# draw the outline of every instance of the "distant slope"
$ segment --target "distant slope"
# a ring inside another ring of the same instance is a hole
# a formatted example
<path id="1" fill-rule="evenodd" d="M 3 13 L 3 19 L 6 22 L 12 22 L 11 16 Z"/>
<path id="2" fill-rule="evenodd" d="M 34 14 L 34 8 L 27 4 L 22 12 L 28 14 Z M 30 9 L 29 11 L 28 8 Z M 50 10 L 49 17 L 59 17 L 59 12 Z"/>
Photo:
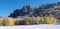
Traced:
<path id="1" fill-rule="evenodd" d="M 60 16 L 60 9 L 59 5 L 60 7 L 60 2 L 56 2 L 58 3 L 53 3 L 49 4 L 41 5 L 37 7 L 32 7 L 29 5 L 24 6 L 23 8 L 14 10 L 15 11 L 8 16 L 11 17 L 15 18 L 19 16 L 26 16 L 24 15 L 29 16 L 42 16 L 40 15 L 45 16 L 55 15 L 53 16 L 55 17 Z"/>

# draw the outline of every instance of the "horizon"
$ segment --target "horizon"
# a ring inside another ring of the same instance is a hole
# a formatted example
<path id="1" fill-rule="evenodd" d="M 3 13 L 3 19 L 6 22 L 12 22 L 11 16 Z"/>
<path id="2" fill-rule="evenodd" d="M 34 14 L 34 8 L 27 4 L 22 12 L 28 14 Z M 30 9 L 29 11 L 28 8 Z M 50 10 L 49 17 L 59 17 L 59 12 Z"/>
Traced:
<path id="1" fill-rule="evenodd" d="M 10 13 L 14 13 L 12 12 L 17 9 L 21 9 L 23 6 L 28 5 L 33 6 L 37 6 L 47 4 L 60 2 L 60 0 L 55 0 L 57 1 L 53 0 L 0 0 L 0 5 L 1 3 L 0 8 L 0 16 L 4 16 L 3 17 L 10 15 Z"/>

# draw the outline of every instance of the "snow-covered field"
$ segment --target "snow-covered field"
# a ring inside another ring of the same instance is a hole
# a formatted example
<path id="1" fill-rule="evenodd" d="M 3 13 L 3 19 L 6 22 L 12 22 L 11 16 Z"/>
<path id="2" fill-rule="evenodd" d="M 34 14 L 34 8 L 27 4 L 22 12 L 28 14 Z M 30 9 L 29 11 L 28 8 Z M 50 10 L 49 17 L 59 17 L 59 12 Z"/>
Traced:
<path id="1" fill-rule="evenodd" d="M 0 26 L 0 29 L 60 29 L 60 25 L 55 25 L 49 24 L 45 24 L 43 25 L 26 25 L 14 26 Z"/>

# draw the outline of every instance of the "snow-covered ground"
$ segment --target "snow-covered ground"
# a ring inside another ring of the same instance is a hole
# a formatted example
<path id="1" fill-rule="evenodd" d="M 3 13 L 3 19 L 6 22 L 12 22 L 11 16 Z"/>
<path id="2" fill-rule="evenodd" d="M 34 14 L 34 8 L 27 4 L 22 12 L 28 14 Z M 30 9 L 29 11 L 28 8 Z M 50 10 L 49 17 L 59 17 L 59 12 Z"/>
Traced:
<path id="1" fill-rule="evenodd" d="M 60 25 L 56 25 L 48 24 L 44 24 L 42 25 L 26 25 L 14 26 L 0 26 L 0 29 L 60 29 Z"/>

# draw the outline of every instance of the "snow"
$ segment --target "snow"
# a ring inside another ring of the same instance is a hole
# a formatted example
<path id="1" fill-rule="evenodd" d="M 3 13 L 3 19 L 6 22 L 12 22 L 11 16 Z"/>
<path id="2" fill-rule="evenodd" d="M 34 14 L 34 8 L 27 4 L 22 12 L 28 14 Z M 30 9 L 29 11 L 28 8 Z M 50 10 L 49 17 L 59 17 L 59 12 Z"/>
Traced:
<path id="1" fill-rule="evenodd" d="M 56 25 L 48 24 L 44 24 L 42 25 L 24 25 L 12 26 L 0 26 L 0 29 L 60 29 L 60 25 Z"/>

